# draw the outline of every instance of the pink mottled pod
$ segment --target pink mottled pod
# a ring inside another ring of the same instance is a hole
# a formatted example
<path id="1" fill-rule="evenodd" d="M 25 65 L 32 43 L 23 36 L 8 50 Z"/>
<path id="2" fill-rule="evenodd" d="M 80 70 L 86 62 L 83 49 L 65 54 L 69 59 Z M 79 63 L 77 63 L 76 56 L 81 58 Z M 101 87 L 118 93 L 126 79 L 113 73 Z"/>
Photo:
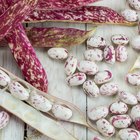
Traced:
<path id="1" fill-rule="evenodd" d="M 117 116 L 112 116 L 110 119 L 110 123 L 116 128 L 120 128 L 118 129 L 122 128 L 120 129 L 124 128 L 127 128 L 131 125 L 132 121 L 132 120 L 129 115 L 115 115 Z"/>
<path id="2" fill-rule="evenodd" d="M 104 38 L 100 36 L 94 36 L 90 37 L 87 41 L 87 45 L 91 47 L 89 48 L 104 48 L 106 46 L 106 42 Z"/>
<path id="3" fill-rule="evenodd" d="M 128 108 L 127 104 L 124 104 L 126 103 L 119 101 L 117 101 L 113 103 L 109 106 L 109 110 L 111 114 L 117 115 L 121 115 L 125 114 L 128 110 Z"/>
<path id="4" fill-rule="evenodd" d="M 101 119 L 96 122 L 96 123 L 98 131 L 103 135 L 107 137 L 112 137 L 115 133 L 115 128 L 105 119 Z"/>
<path id="5" fill-rule="evenodd" d="M 127 50 L 126 47 L 121 45 L 122 46 L 118 46 L 115 51 L 116 51 L 116 60 L 120 62 L 125 62 L 127 60 L 128 56 Z"/>
<path id="6" fill-rule="evenodd" d="M 84 73 L 88 75 L 95 75 L 98 71 L 99 69 L 96 63 L 91 61 L 84 60 L 79 62 L 78 61 L 77 68 L 79 71 Z"/>
<path id="7" fill-rule="evenodd" d="M 126 77 L 127 82 L 132 85 L 135 86 L 139 86 L 140 84 L 140 73 L 128 73 Z"/>
<path id="8" fill-rule="evenodd" d="M 8 122 L 9 124 L 10 117 L 8 113 L 4 111 L 1 111 L 0 114 L 0 129 L 2 129 L 7 126 Z"/>
<path id="9" fill-rule="evenodd" d="M 87 81 L 85 81 L 83 85 L 83 89 L 86 95 L 91 97 L 95 98 L 99 96 L 99 88 L 98 87 L 93 81 L 89 80 Z"/>
<path id="10" fill-rule="evenodd" d="M 109 45 L 110 46 L 106 46 L 104 50 L 104 59 L 107 63 L 111 64 L 114 64 L 115 62 L 115 50 L 113 46 Z"/>
<path id="11" fill-rule="evenodd" d="M 136 50 L 140 50 L 140 35 L 136 36 L 131 40 L 131 42 L 132 48 Z"/>
<path id="12" fill-rule="evenodd" d="M 109 112 L 108 107 L 104 106 L 97 106 L 99 107 L 95 107 L 93 108 L 88 111 L 88 117 L 93 121 L 100 120 L 98 119 L 105 118 L 108 114 Z"/>
<path id="13" fill-rule="evenodd" d="M 48 53 L 49 57 L 53 58 L 51 59 L 61 60 L 65 60 L 68 56 L 68 51 L 64 48 L 52 48 L 48 50 Z"/>
<path id="14" fill-rule="evenodd" d="M 125 10 L 121 12 L 121 15 L 128 21 L 134 22 L 138 20 L 138 15 L 136 11 L 134 10 L 129 9 L 125 9 Z"/>
<path id="15" fill-rule="evenodd" d="M 71 75 L 76 71 L 77 63 L 77 58 L 73 56 L 69 56 L 65 63 L 64 68 L 66 75 Z"/>
<path id="16" fill-rule="evenodd" d="M 128 0 L 130 6 L 136 10 L 140 10 L 140 1 L 138 0 Z"/>
<path id="17" fill-rule="evenodd" d="M 0 86 L 4 87 L 8 85 L 10 83 L 11 79 L 10 78 L 4 71 L 0 70 Z"/>
<path id="18" fill-rule="evenodd" d="M 113 77 L 112 72 L 108 70 L 103 70 L 105 71 L 100 71 L 95 75 L 94 80 L 95 83 L 100 85 L 101 84 L 107 83 L 107 82 L 111 81 Z"/>
<path id="19" fill-rule="evenodd" d="M 94 49 L 90 49 L 85 51 L 84 56 L 86 60 L 91 61 L 97 61 L 98 62 L 103 60 L 103 51 L 99 49 L 95 48 Z"/>
<path id="20" fill-rule="evenodd" d="M 9 90 L 12 95 L 21 100 L 28 100 L 29 96 L 29 89 L 27 89 L 18 82 L 13 82 L 9 84 Z"/>
<path id="21" fill-rule="evenodd" d="M 132 128 L 127 128 L 125 129 L 121 129 L 119 132 L 119 136 L 121 140 L 140 140 L 140 135 L 139 131 L 136 130 Z"/>
<path id="22" fill-rule="evenodd" d="M 82 85 L 86 79 L 86 75 L 83 73 L 79 73 L 81 72 L 77 73 L 76 73 L 67 77 L 66 80 L 67 84 L 70 86 L 75 86 Z"/>
<path id="23" fill-rule="evenodd" d="M 100 88 L 100 94 L 106 96 L 111 96 L 117 93 L 118 91 L 118 85 L 114 83 L 105 83 L 107 84 L 103 84 Z"/>
<path id="24" fill-rule="evenodd" d="M 127 45 L 129 41 L 129 39 L 126 35 L 122 34 L 116 34 L 111 37 L 112 41 L 115 45 Z"/>
<path id="25" fill-rule="evenodd" d="M 119 99 L 125 103 L 131 105 L 136 105 L 138 103 L 137 99 L 132 93 L 125 91 L 119 91 L 118 96 L 119 94 Z"/>

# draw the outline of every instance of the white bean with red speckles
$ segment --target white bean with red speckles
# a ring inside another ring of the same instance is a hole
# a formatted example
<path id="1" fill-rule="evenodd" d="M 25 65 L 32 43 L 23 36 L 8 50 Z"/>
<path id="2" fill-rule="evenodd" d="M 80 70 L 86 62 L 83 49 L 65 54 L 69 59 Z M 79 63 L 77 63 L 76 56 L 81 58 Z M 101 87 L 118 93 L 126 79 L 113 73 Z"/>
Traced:
<path id="1" fill-rule="evenodd" d="M 124 114 L 128 111 L 128 107 L 126 103 L 125 105 L 125 103 L 120 101 L 117 101 L 113 103 L 109 106 L 109 112 L 110 110 L 111 114 L 120 115 Z"/>
<path id="2" fill-rule="evenodd" d="M 140 104 L 133 106 L 131 110 L 130 115 L 134 122 L 137 118 L 140 118 Z"/>
<path id="3" fill-rule="evenodd" d="M 107 63 L 112 64 L 114 64 L 116 60 L 115 57 L 115 50 L 113 46 L 109 45 L 110 46 L 106 46 L 104 50 L 104 59 Z"/>
<path id="4" fill-rule="evenodd" d="M 128 55 L 127 50 L 125 46 L 120 45 L 120 46 L 117 47 L 115 51 L 116 51 L 116 60 L 120 62 L 124 62 L 128 59 Z"/>
<path id="5" fill-rule="evenodd" d="M 65 63 L 64 68 L 66 75 L 71 75 L 76 71 L 77 63 L 77 58 L 73 56 L 69 56 Z"/>
<path id="6" fill-rule="evenodd" d="M 89 48 L 104 48 L 106 46 L 106 42 L 104 38 L 100 36 L 94 36 L 90 37 L 87 41 L 87 45 L 91 47 Z"/>
<path id="7" fill-rule="evenodd" d="M 63 60 L 67 58 L 68 56 L 68 51 L 64 48 L 52 48 L 48 50 L 48 54 L 50 58 L 51 57 L 53 59 L 59 60 Z"/>
<path id="8" fill-rule="evenodd" d="M 140 73 L 128 73 L 126 77 L 127 82 L 132 85 L 135 86 L 139 86 L 140 84 Z"/>
<path id="9" fill-rule="evenodd" d="M 140 10 L 140 1 L 138 0 L 128 0 L 130 6 L 136 10 Z"/>
<path id="10" fill-rule="evenodd" d="M 101 118 L 105 118 L 108 114 L 109 112 L 108 107 L 104 106 L 97 106 L 99 107 L 95 107 L 89 110 L 88 112 L 88 116 L 91 120 L 95 121 L 101 119 Z"/>
<path id="11" fill-rule="evenodd" d="M 9 90 L 12 95 L 17 98 L 21 100 L 27 100 L 29 97 L 29 91 L 25 88 L 18 82 L 13 82 L 9 84 Z"/>
<path id="12" fill-rule="evenodd" d="M 97 64 L 94 62 L 89 61 L 85 60 L 78 62 L 77 67 L 77 69 L 81 72 L 86 73 L 88 75 L 95 75 L 98 71 L 99 70 Z"/>
<path id="13" fill-rule="evenodd" d="M 138 20 L 138 15 L 136 11 L 134 10 L 128 9 L 126 9 L 122 11 L 121 14 L 127 21 L 134 22 Z"/>
<path id="14" fill-rule="evenodd" d="M 35 92 L 31 92 L 30 95 L 29 100 L 28 100 L 30 104 L 38 110 L 42 111 L 43 112 L 47 112 L 51 110 L 52 108 L 52 104 L 48 99 L 43 96 L 38 94 Z"/>
<path id="15" fill-rule="evenodd" d="M 127 129 L 123 129 L 118 132 L 120 133 L 118 133 L 121 140 L 140 140 L 140 135 L 139 131 L 136 130 L 132 128 L 125 128 Z"/>
<path id="16" fill-rule="evenodd" d="M 105 71 L 100 71 L 96 74 L 94 78 L 94 82 L 97 84 L 103 84 L 108 82 L 112 80 L 113 76 L 111 71 L 107 70 L 103 70 Z"/>
<path id="17" fill-rule="evenodd" d="M 67 77 L 66 80 L 67 84 L 70 86 L 76 86 L 81 85 L 85 82 L 86 78 L 86 75 L 83 73 L 79 73 L 81 72 L 77 73 L 76 73 Z"/>
<path id="18" fill-rule="evenodd" d="M 100 93 L 99 94 L 99 89 L 97 85 L 91 80 L 87 80 L 89 81 L 85 81 L 83 85 L 83 89 L 86 95 L 87 95 L 94 98 L 98 97 Z"/>
<path id="19" fill-rule="evenodd" d="M 132 93 L 125 91 L 119 91 L 118 96 L 119 94 L 119 99 L 125 103 L 131 105 L 136 105 L 138 103 L 137 99 Z"/>
<path id="20" fill-rule="evenodd" d="M 63 120 L 69 120 L 72 116 L 72 111 L 68 108 L 61 105 L 55 104 L 54 104 L 52 108 L 52 112 L 54 116 L 58 119 Z"/>
<path id="21" fill-rule="evenodd" d="M 129 39 L 126 35 L 120 34 L 116 34 L 111 37 L 113 43 L 117 45 L 127 45 L 129 41 Z"/>
<path id="22" fill-rule="evenodd" d="M 115 128 L 105 119 L 101 119 L 96 122 L 96 123 L 98 131 L 103 135 L 108 137 L 112 137 L 115 133 Z"/>
<path id="23" fill-rule="evenodd" d="M 100 94 L 106 96 L 111 96 L 117 93 L 118 91 L 118 85 L 114 83 L 110 82 L 110 83 L 103 84 L 100 88 Z"/>
<path id="24" fill-rule="evenodd" d="M 10 120 L 10 117 L 8 113 L 4 111 L 1 111 L 0 114 L 0 129 L 4 129 L 2 128 L 6 127 Z"/>
<path id="25" fill-rule="evenodd" d="M 99 49 L 95 48 L 94 49 L 90 49 L 85 51 L 84 56 L 86 60 L 91 61 L 97 61 L 98 62 L 103 60 L 103 51 Z"/>
<path id="26" fill-rule="evenodd" d="M 0 86 L 4 87 L 8 85 L 10 83 L 11 79 L 10 78 L 4 71 L 0 70 Z"/>
<path id="27" fill-rule="evenodd" d="M 120 129 L 121 128 L 127 128 L 131 125 L 132 121 L 132 120 L 129 115 L 115 115 L 117 116 L 112 116 L 110 119 L 110 123 L 115 127 Z"/>

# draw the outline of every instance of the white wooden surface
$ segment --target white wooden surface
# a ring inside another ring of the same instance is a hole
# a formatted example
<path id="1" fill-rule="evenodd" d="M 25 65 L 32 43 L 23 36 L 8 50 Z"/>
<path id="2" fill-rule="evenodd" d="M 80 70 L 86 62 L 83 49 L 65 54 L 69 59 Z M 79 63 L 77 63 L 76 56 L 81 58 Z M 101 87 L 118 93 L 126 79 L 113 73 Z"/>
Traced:
<path id="1" fill-rule="evenodd" d="M 109 105 L 116 98 L 104 97 L 100 97 L 96 99 L 92 99 L 86 96 L 83 92 L 81 87 L 75 87 L 71 88 L 66 85 L 65 80 L 66 77 L 64 73 L 64 62 L 56 61 L 50 59 L 47 55 L 47 49 L 36 49 L 37 55 L 43 65 L 45 69 L 48 74 L 49 84 L 49 93 L 58 97 L 66 100 L 76 105 L 85 113 L 89 109 L 94 106 L 105 105 Z M 26 135 L 30 138 L 28 140 L 50 140 L 45 136 L 41 135 L 41 136 L 30 137 L 34 133 L 21 121 L 17 118 L 11 115 L 11 120 L 9 125 L 4 129 L 0 131 L 0 140 L 23 140 Z M 119 84 L 121 88 L 131 91 L 135 94 L 138 89 L 136 89 L 127 85 L 124 80 L 124 77 L 130 67 L 138 56 L 136 52 L 131 49 L 131 46 L 128 46 L 129 56 L 128 62 L 123 64 L 117 63 L 114 65 L 108 65 L 105 63 L 99 63 L 100 70 L 107 69 L 112 69 L 114 76 L 114 80 Z M 101 35 L 107 40 L 108 44 L 111 44 L 110 39 L 111 35 L 117 33 L 123 33 L 129 36 L 130 39 L 136 35 L 137 35 L 137 27 L 127 27 L 119 26 L 103 25 L 105 26 L 100 26 L 96 32 L 96 34 Z M 16 64 L 10 52 L 8 47 L 6 48 L 0 48 L 0 65 L 22 78 L 21 73 Z M 63 126 L 76 137 L 80 140 L 91 140 L 94 134 L 83 127 L 62 122 Z M 53 23 L 49 22 L 47 23 L 43 23 L 35 25 L 35 24 L 30 26 L 50 27 L 54 26 L 61 27 L 70 27 L 82 29 L 86 30 L 92 28 L 94 25 L 79 24 L 65 23 Z M 125 0 L 103 0 L 95 5 L 101 5 L 110 7 L 115 10 L 120 11 L 128 7 L 128 6 Z M 79 60 L 83 60 L 83 53 L 86 48 L 86 44 L 84 44 L 72 48 L 68 48 L 69 52 L 76 56 Z M 114 137 L 112 140 L 120 140 Z M 25 127 L 27 130 L 27 135 L 25 129 Z"/>

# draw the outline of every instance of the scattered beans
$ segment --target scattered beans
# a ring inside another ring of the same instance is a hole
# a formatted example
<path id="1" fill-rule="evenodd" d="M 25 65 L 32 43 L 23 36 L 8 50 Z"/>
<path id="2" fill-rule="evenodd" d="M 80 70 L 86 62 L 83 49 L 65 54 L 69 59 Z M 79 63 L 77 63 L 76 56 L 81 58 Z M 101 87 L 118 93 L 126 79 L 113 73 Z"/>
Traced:
<path id="1" fill-rule="evenodd" d="M 4 129 L 2 128 L 6 127 L 10 120 L 10 117 L 8 113 L 4 111 L 1 111 L 0 114 L 0 129 Z"/>
<path id="2" fill-rule="evenodd" d="M 78 61 L 77 67 L 79 71 L 87 74 L 88 75 L 95 75 L 98 71 L 98 67 L 95 62 L 93 62 L 84 60 L 79 62 Z"/>
<path id="3" fill-rule="evenodd" d="M 114 83 L 105 83 L 107 84 L 103 84 L 100 88 L 100 94 L 103 95 L 107 96 L 111 96 L 117 93 L 118 91 L 118 85 Z"/>
<path id="4" fill-rule="evenodd" d="M 67 84 L 70 86 L 75 86 L 82 85 L 86 79 L 86 75 L 83 73 L 79 73 L 81 72 L 77 73 L 76 73 L 67 77 L 66 80 Z"/>
<path id="5" fill-rule="evenodd" d="M 93 81 L 89 80 L 87 81 L 85 81 L 83 85 L 83 89 L 86 95 L 90 96 L 91 97 L 95 98 L 99 96 L 99 88 L 98 87 Z"/>
<path id="6" fill-rule="evenodd" d="M 120 47 L 119 45 L 116 49 L 116 60 L 120 62 L 125 62 L 127 60 L 128 56 L 127 50 L 125 46 L 120 45 Z"/>
<path id="7" fill-rule="evenodd" d="M 104 48 L 106 46 L 106 42 L 104 38 L 100 36 L 93 36 L 87 40 L 87 45 L 91 47 L 92 48 Z"/>
<path id="8" fill-rule="evenodd" d="M 108 107 L 104 106 L 97 106 L 99 107 L 95 107 L 90 110 L 89 109 L 88 116 L 89 118 L 94 121 L 98 120 L 102 118 L 105 118 L 107 116 L 109 112 Z"/>
<path id="9" fill-rule="evenodd" d="M 123 129 L 119 131 L 119 136 L 121 139 L 122 140 L 140 140 L 140 134 L 137 130 L 130 128 L 126 128 L 128 129 Z"/>
<path id="10" fill-rule="evenodd" d="M 128 0 L 130 6 L 136 10 L 140 10 L 140 1 L 138 0 Z"/>
<path id="11" fill-rule="evenodd" d="M 127 104 L 132 105 L 136 105 L 138 103 L 137 99 L 133 94 L 126 91 L 119 91 L 119 94 L 118 94 L 121 101 L 122 101 Z"/>
<path id="12" fill-rule="evenodd" d="M 116 34 L 112 36 L 112 42 L 116 45 L 127 45 L 129 41 L 128 37 L 126 35 L 120 34 Z"/>
<path id="13" fill-rule="evenodd" d="M 98 62 L 103 60 L 103 51 L 99 49 L 95 48 L 94 49 L 90 49 L 85 51 L 84 56 L 86 60 L 91 61 L 97 61 Z"/>
<path id="14" fill-rule="evenodd" d="M 110 114 L 120 115 L 125 114 L 128 110 L 128 106 L 124 103 L 120 101 L 115 101 L 117 102 L 112 103 L 109 108 L 109 111 L 112 113 Z"/>
<path id="15" fill-rule="evenodd" d="M 52 108 L 52 112 L 57 119 L 64 120 L 69 120 L 72 116 L 72 111 L 68 108 L 61 105 L 55 104 L 54 104 Z"/>
<path id="16" fill-rule="evenodd" d="M 113 46 L 109 45 L 110 46 L 106 46 L 104 50 L 104 58 L 106 62 L 110 64 L 114 64 L 115 62 L 115 50 Z"/>
<path id="17" fill-rule="evenodd" d="M 114 127 L 119 128 L 127 128 L 131 125 L 132 121 L 129 115 L 115 115 L 117 116 L 113 116 L 110 118 L 110 122 Z"/>
<path id="18" fill-rule="evenodd" d="M 105 71 L 101 71 L 96 74 L 94 78 L 94 82 L 97 84 L 103 84 L 108 82 L 112 80 L 113 76 L 111 71 L 107 70 L 103 70 Z"/>
<path id="19" fill-rule="evenodd" d="M 133 49 L 138 50 L 140 50 L 140 35 L 139 35 L 137 36 L 136 36 L 132 39 L 131 44 L 133 48 Z"/>
<path id="20" fill-rule="evenodd" d="M 48 99 L 43 96 L 38 94 L 35 92 L 31 92 L 30 95 L 29 100 L 28 100 L 31 104 L 32 106 L 39 110 L 43 112 L 47 112 L 51 110 L 52 108 L 52 104 Z"/>
<path id="21" fill-rule="evenodd" d="M 9 84 L 9 90 L 13 96 L 21 100 L 27 100 L 29 97 L 29 91 L 25 88 L 18 82 L 13 82 Z"/>
<path id="22" fill-rule="evenodd" d="M 68 51 L 64 48 L 52 48 L 48 50 L 48 55 L 53 59 L 59 60 L 63 60 L 67 58 L 68 56 Z"/>
<path id="23" fill-rule="evenodd" d="M 121 12 L 121 14 L 127 21 L 134 22 L 138 20 L 138 15 L 136 11 L 134 10 L 129 9 L 125 9 L 125 10 Z"/>
<path id="24" fill-rule="evenodd" d="M 101 119 L 96 122 L 97 128 L 101 134 L 108 137 L 112 137 L 115 133 L 115 129 L 108 121 L 104 119 Z"/>

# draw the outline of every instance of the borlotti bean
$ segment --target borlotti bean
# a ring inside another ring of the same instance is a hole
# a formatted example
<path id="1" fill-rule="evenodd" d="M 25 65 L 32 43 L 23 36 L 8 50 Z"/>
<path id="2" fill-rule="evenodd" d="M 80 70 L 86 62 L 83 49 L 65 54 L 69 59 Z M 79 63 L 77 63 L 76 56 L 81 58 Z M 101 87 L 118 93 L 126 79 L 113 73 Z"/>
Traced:
<path id="1" fill-rule="evenodd" d="M 71 75 L 75 72 L 77 65 L 77 58 L 73 56 L 69 56 L 65 63 L 64 68 L 66 75 Z"/>
<path id="2" fill-rule="evenodd" d="M 103 70 L 105 71 L 100 71 L 96 74 L 94 78 L 94 82 L 97 84 L 103 84 L 108 82 L 112 80 L 113 76 L 111 71 L 107 70 Z"/>
<path id="3" fill-rule="evenodd" d="M 99 90 L 98 86 L 91 80 L 87 80 L 89 81 L 85 81 L 83 85 L 83 89 L 86 95 L 87 95 L 94 98 L 98 97 L 100 93 Z"/>
<path id="4" fill-rule="evenodd" d="M 136 11 L 134 10 L 128 9 L 126 9 L 122 11 L 121 14 L 127 21 L 134 22 L 138 20 L 138 15 Z"/>
<path id="5" fill-rule="evenodd" d="M 129 39 L 126 35 L 120 34 L 116 34 L 112 36 L 112 42 L 116 45 L 127 45 L 129 41 Z"/>
<path id="6" fill-rule="evenodd" d="M 11 79 L 10 78 L 4 71 L 0 70 L 0 86 L 4 87 L 8 85 L 10 83 Z"/>
<path id="7" fill-rule="evenodd" d="M 86 78 L 86 75 L 83 73 L 77 72 L 79 73 L 76 73 L 67 77 L 66 80 L 67 84 L 70 86 L 76 86 L 81 85 L 85 82 Z"/>
<path id="8" fill-rule="evenodd" d="M 52 48 L 48 50 L 48 53 L 49 57 L 53 58 L 51 59 L 61 60 L 65 60 L 68 56 L 68 51 L 64 48 Z"/>
<path id="9" fill-rule="evenodd" d="M 105 47 L 104 52 L 104 59 L 107 63 L 112 64 L 114 64 L 116 60 L 115 57 L 115 50 L 113 46 L 109 45 Z"/>
<path id="10" fill-rule="evenodd" d="M 28 102 L 34 107 L 38 110 L 42 111 L 43 112 L 47 112 L 51 110 L 52 108 L 52 104 L 48 99 L 43 96 L 38 94 L 34 91 L 30 93 L 30 96 Z"/>
<path id="11" fill-rule="evenodd" d="M 90 37 L 87 41 L 87 45 L 91 48 L 104 48 L 106 46 L 106 42 L 104 38 L 100 36 L 94 36 Z"/>
<path id="12" fill-rule="evenodd" d="M 88 75 L 95 75 L 99 70 L 99 69 L 96 63 L 91 61 L 84 60 L 79 62 L 78 61 L 77 68 L 80 72 L 86 73 Z"/>
<path id="13" fill-rule="evenodd" d="M 0 129 L 4 129 L 2 128 L 6 127 L 10 120 L 10 117 L 8 113 L 4 111 L 1 111 L 0 114 Z"/>
<path id="14" fill-rule="evenodd" d="M 140 103 L 140 91 L 139 91 L 136 96 L 137 99 Z"/>
<path id="15" fill-rule="evenodd" d="M 103 51 L 99 49 L 95 48 L 94 49 L 90 49 L 85 51 L 84 56 L 86 60 L 91 61 L 97 61 L 98 62 L 103 60 Z"/>
<path id="16" fill-rule="evenodd" d="M 121 129 L 119 132 L 119 136 L 121 140 L 140 140 L 140 135 L 139 131 L 136 130 L 132 128 L 127 128 L 125 129 Z"/>
<path id="17" fill-rule="evenodd" d="M 90 119 L 90 120 L 94 121 L 98 120 L 102 118 L 105 118 L 108 114 L 109 112 L 108 107 L 104 106 L 97 106 L 99 107 L 95 107 L 89 110 L 88 115 L 88 116 Z"/>
<path id="18" fill-rule="evenodd" d="M 119 95 L 120 100 L 127 104 L 132 105 L 136 105 L 138 103 L 137 99 L 132 93 L 125 91 L 119 91 L 118 95 Z"/>
<path id="19" fill-rule="evenodd" d="M 132 48 L 136 50 L 140 50 L 140 35 L 137 36 L 136 36 L 131 40 L 131 44 Z"/>
<path id="20" fill-rule="evenodd" d="M 115 133 L 115 128 L 105 119 L 101 119 L 96 122 L 96 123 L 98 131 L 103 135 L 108 137 L 112 137 Z"/>
<path id="21" fill-rule="evenodd" d="M 110 83 L 103 84 L 100 88 L 100 94 L 106 96 L 111 96 L 117 93 L 118 91 L 118 85 L 114 83 L 110 82 Z"/>
<path id="22" fill-rule="evenodd" d="M 140 73 L 128 73 L 126 77 L 127 82 L 132 85 L 135 86 L 139 86 L 140 84 Z"/>
<path id="23" fill-rule="evenodd" d="M 132 121 L 132 120 L 129 115 L 115 115 L 117 116 L 112 116 L 110 119 L 110 123 L 115 127 L 120 129 L 121 128 L 127 128 L 131 125 Z"/>
<path id="24" fill-rule="evenodd" d="M 110 113 L 116 115 L 120 115 L 124 114 L 128 111 L 128 107 L 126 103 L 125 105 L 125 103 L 120 101 L 117 101 L 113 103 L 109 106 L 109 109 Z"/>
<path id="25" fill-rule="evenodd" d="M 140 1 L 138 0 L 128 0 L 130 6 L 136 10 L 140 10 Z"/>
<path id="26" fill-rule="evenodd" d="M 13 82 L 9 84 L 9 90 L 12 95 L 17 98 L 21 100 L 28 100 L 29 96 L 29 92 L 28 89 L 24 88 L 19 82 Z"/>
<path id="27" fill-rule="evenodd" d="M 71 110 L 68 108 L 58 104 L 54 104 L 52 108 L 52 112 L 57 119 L 64 120 L 69 120 L 72 116 L 72 110 Z"/>
<path id="28" fill-rule="evenodd" d="M 126 47 L 122 45 L 121 45 L 117 47 L 115 51 L 116 51 L 116 60 L 120 62 L 124 62 L 128 59 L 128 55 Z"/>

